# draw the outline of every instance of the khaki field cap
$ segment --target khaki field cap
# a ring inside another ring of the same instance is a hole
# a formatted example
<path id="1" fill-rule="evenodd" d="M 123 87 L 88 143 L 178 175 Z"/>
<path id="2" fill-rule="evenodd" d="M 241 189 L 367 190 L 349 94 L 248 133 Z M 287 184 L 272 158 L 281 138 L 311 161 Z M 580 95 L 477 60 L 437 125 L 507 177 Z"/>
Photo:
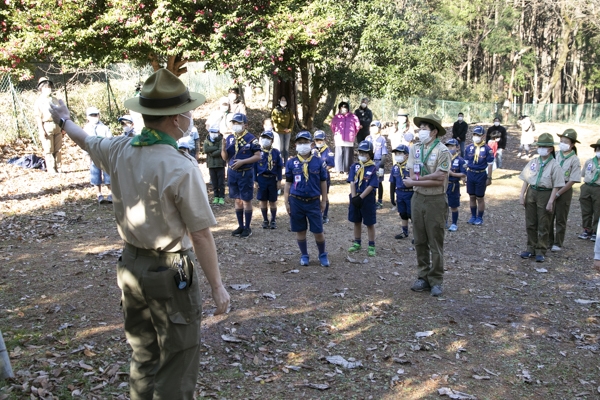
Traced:
<path id="1" fill-rule="evenodd" d="M 600 147 L 600 138 L 595 144 L 591 144 L 590 147 L 595 148 L 596 148 Z"/>
<path id="2" fill-rule="evenodd" d="M 408 111 L 402 108 L 401 107 L 398 111 L 397 116 L 407 116 L 409 115 Z"/>
<path id="3" fill-rule="evenodd" d="M 553 136 L 549 133 L 544 133 L 539 136 L 537 143 L 535 143 L 535 145 L 543 147 L 553 147 L 557 144 L 554 141 Z"/>
<path id="4" fill-rule="evenodd" d="M 570 139 L 572 143 L 580 143 L 577 139 L 577 132 L 573 129 L 569 128 L 562 133 L 564 134 L 558 134 L 559 137 L 564 137 Z"/>
<path id="5" fill-rule="evenodd" d="M 54 85 L 52 81 L 50 81 L 48 77 L 42 77 L 38 79 L 37 89 L 43 83 L 47 82 L 50 86 L 52 86 Z"/>
<path id="6" fill-rule="evenodd" d="M 165 69 L 159 69 L 148 78 L 144 83 L 139 97 L 134 97 L 129 99 L 124 102 L 125 107 L 136 112 L 147 115 L 161 116 L 178 115 L 196 108 L 205 102 L 205 96 L 199 93 L 189 92 L 187 88 L 179 78 L 169 71 Z"/>
<path id="7" fill-rule="evenodd" d="M 446 134 L 446 130 L 442 127 L 441 122 L 441 118 L 435 114 L 429 114 L 422 117 L 416 117 L 412 120 L 416 126 L 419 127 L 421 123 L 428 123 L 434 126 L 438 131 L 437 136 L 443 136 Z"/>

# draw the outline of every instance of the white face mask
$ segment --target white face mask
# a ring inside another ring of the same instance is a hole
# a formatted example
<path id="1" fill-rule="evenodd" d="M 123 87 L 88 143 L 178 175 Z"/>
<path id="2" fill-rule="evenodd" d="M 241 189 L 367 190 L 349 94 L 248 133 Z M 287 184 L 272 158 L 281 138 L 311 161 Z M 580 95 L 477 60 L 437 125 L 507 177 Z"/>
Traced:
<path id="1" fill-rule="evenodd" d="M 412 142 L 414 138 L 414 134 L 412 133 L 406 133 L 404 136 L 404 140 L 407 142 Z"/>
<path id="2" fill-rule="evenodd" d="M 209 135 L 209 136 L 211 140 L 212 141 L 214 141 L 217 137 L 218 139 L 219 133 L 210 132 Z"/>
<path id="3" fill-rule="evenodd" d="M 405 160 L 405 156 L 403 155 L 395 155 L 394 158 L 395 162 L 399 163 L 403 163 Z"/>
<path id="4" fill-rule="evenodd" d="M 368 161 L 368 157 L 366 156 L 360 156 L 359 154 L 358 158 L 361 163 L 364 163 Z"/>
<path id="5" fill-rule="evenodd" d="M 322 148 L 325 144 L 324 142 L 315 142 L 316 147 L 318 148 Z"/>
<path id="6" fill-rule="evenodd" d="M 600 151 L 598 151 L 594 154 L 596 154 L 596 157 L 600 159 Z"/>
<path id="7" fill-rule="evenodd" d="M 344 114 L 348 113 L 348 109 L 346 108 L 341 108 L 340 111 L 343 115 Z"/>
<path id="8" fill-rule="evenodd" d="M 223 112 L 227 112 L 229 110 L 229 106 L 227 105 L 224 105 L 220 106 L 220 111 Z"/>
<path id="9" fill-rule="evenodd" d="M 235 122 L 232 126 L 232 130 L 236 133 L 238 133 L 242 132 L 244 128 L 243 127 L 241 124 L 235 124 Z"/>
<path id="10" fill-rule="evenodd" d="M 401 124 L 405 124 L 407 121 L 407 117 L 403 116 L 399 116 L 401 117 L 398 117 L 398 122 Z"/>
<path id="11" fill-rule="evenodd" d="M 124 125 L 123 128 L 122 127 L 124 133 L 126 134 L 130 133 L 133 129 L 133 126 L 129 125 Z"/>
<path id="12" fill-rule="evenodd" d="M 304 144 L 298 144 L 296 145 L 296 149 L 297 153 L 303 156 L 304 156 L 310 153 L 311 149 L 311 145 L 308 143 Z"/>
<path id="13" fill-rule="evenodd" d="M 431 138 L 431 131 L 421 129 L 418 134 L 419 136 L 419 140 L 423 143 L 425 144 L 429 142 Z"/>
<path id="14" fill-rule="evenodd" d="M 88 116 L 88 120 L 90 124 L 97 124 L 99 121 L 99 117 L 94 117 Z"/>
<path id="15" fill-rule="evenodd" d="M 361 103 L 361 108 L 363 108 L 363 109 L 367 107 L 367 103 Z"/>
<path id="16" fill-rule="evenodd" d="M 494 122 L 494 126 L 499 126 L 500 124 L 500 122 L 496 121 Z"/>
<path id="17" fill-rule="evenodd" d="M 189 120 L 189 124 L 185 132 L 179 126 L 178 128 L 182 133 L 183 136 L 181 137 L 188 137 L 191 133 L 194 126 L 193 124 L 193 120 L 191 116 L 189 118 L 187 115 L 183 114 L 178 114 L 183 117 L 184 117 Z"/>
<path id="18" fill-rule="evenodd" d="M 548 148 L 539 148 L 538 147 L 537 152 L 540 156 L 545 157 L 549 155 L 550 151 Z"/>
<path id="19" fill-rule="evenodd" d="M 264 147 L 270 147 L 272 142 L 270 139 L 266 138 L 261 138 L 260 141 L 261 146 Z"/>
<path id="20" fill-rule="evenodd" d="M 559 143 L 559 147 L 560 151 L 565 152 L 569 151 L 570 149 L 570 145 L 565 143 L 561 143 L 563 142 Z"/>
<path id="21" fill-rule="evenodd" d="M 235 101 L 237 99 L 237 95 L 234 93 L 230 93 L 228 96 L 229 100 L 231 101 Z"/>
<path id="22" fill-rule="evenodd" d="M 463 116 L 459 116 L 458 119 L 458 121 L 463 121 L 464 116 L 463 118 Z"/>
<path id="23" fill-rule="evenodd" d="M 41 92 L 45 96 L 49 96 L 52 92 L 52 88 L 48 87 L 44 87 Z"/>
<path id="24" fill-rule="evenodd" d="M 282 107 L 286 107 L 287 105 L 287 101 L 280 101 L 281 108 Z"/>
<path id="25" fill-rule="evenodd" d="M 473 142 L 478 144 L 479 143 L 482 141 L 482 137 L 477 135 L 473 135 Z"/>
<path id="26" fill-rule="evenodd" d="M 370 130 L 370 134 L 373 135 L 378 135 L 380 131 L 379 132 L 379 128 L 375 127 L 371 127 Z"/>

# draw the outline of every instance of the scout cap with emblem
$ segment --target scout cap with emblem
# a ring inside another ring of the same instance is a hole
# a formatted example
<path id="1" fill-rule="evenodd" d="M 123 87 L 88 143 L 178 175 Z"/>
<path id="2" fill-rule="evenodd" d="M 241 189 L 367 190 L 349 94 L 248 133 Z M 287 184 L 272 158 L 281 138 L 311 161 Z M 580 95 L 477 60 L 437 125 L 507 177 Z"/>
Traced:
<path id="1" fill-rule="evenodd" d="M 324 131 L 320 130 L 316 130 L 314 134 L 314 140 L 325 140 L 326 135 Z"/>
<path id="2" fill-rule="evenodd" d="M 376 120 L 376 121 L 371 122 L 370 126 L 375 126 L 379 128 L 381 128 L 381 122 Z"/>
<path id="3" fill-rule="evenodd" d="M 437 129 L 438 133 L 437 134 L 438 137 L 446 135 L 446 130 L 442 127 L 441 122 L 441 118 L 435 114 L 429 114 L 422 117 L 415 117 L 413 120 L 414 124 L 418 127 L 423 123 L 427 123 L 434 126 L 434 129 Z"/>
<path id="4" fill-rule="evenodd" d="M 246 115 L 241 113 L 238 113 L 234 114 L 231 120 L 232 122 L 236 122 L 246 124 L 248 123 L 248 120 Z"/>
<path id="5" fill-rule="evenodd" d="M 573 143 L 582 143 L 577 140 L 577 133 L 574 129 L 570 128 L 568 129 L 567 129 L 561 134 L 557 134 L 557 136 L 562 137 L 568 138 Z"/>
<path id="6" fill-rule="evenodd" d="M 295 140 L 296 141 L 300 139 L 306 139 L 312 142 L 312 137 L 309 131 L 301 131 L 296 135 Z"/>
<path id="7" fill-rule="evenodd" d="M 133 118 L 132 119 L 131 115 L 126 114 L 118 118 L 118 122 L 120 123 L 125 121 L 127 122 L 134 123 Z"/>
<path id="8" fill-rule="evenodd" d="M 274 136 L 272 131 L 263 131 L 260 136 L 262 137 L 266 137 L 272 140 L 274 139 Z"/>
<path id="9" fill-rule="evenodd" d="M 595 149 L 599 147 L 600 147 L 600 138 L 595 144 L 591 144 L 590 147 L 595 148 Z"/>
<path id="10" fill-rule="evenodd" d="M 485 134 L 485 131 L 483 127 L 479 125 L 477 126 L 475 126 L 473 130 L 473 134 L 476 135 L 481 136 Z"/>
<path id="11" fill-rule="evenodd" d="M 544 133 L 539 136 L 538 141 L 534 144 L 538 146 L 539 147 L 553 147 L 557 144 L 554 141 L 553 136 L 549 133 Z"/>
<path id="12" fill-rule="evenodd" d="M 172 73 L 165 69 L 159 69 L 148 78 L 144 83 L 139 96 L 131 98 L 125 101 L 124 104 L 127 109 L 146 115 L 157 116 L 166 116 L 182 114 L 188 111 L 193 110 L 205 102 L 205 96 L 199 93 L 189 91 L 182 81 Z"/>
<path id="13" fill-rule="evenodd" d="M 449 145 L 458 146 L 459 144 L 458 140 L 453 138 L 450 139 L 445 142 L 445 145 Z"/>
<path id="14" fill-rule="evenodd" d="M 373 150 L 373 144 L 369 141 L 365 140 L 361 142 L 360 142 L 358 147 L 358 151 L 368 152 L 372 152 Z"/>
<path id="15" fill-rule="evenodd" d="M 394 152 L 399 152 L 403 153 L 410 154 L 410 151 L 408 146 L 403 144 L 401 144 L 396 147 L 396 148 L 391 151 Z"/>

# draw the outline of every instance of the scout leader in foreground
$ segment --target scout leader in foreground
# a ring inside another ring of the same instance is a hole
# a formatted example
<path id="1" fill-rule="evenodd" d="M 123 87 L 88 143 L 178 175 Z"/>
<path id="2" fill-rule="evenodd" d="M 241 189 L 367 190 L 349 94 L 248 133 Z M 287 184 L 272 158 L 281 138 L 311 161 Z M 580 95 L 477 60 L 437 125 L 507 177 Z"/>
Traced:
<path id="1" fill-rule="evenodd" d="M 189 134 L 193 125 L 191 111 L 204 102 L 205 97 L 198 93 L 191 93 L 177 77 L 165 69 L 160 69 L 147 79 L 139 96 L 125 101 L 126 108 L 142 114 L 145 125 L 140 135 L 130 138 L 123 136 L 108 138 L 88 135 L 70 119 L 70 112 L 62 102 L 51 109 L 53 119 L 78 145 L 89 153 L 94 163 L 111 175 L 114 200 L 113 206 L 119 233 L 125 243 L 123 253 L 117 265 L 117 280 L 121 289 L 125 332 L 133 351 L 130 368 L 130 399 L 192 399 L 198 374 L 200 337 L 201 297 L 197 270 L 192 245 L 211 288 L 217 308 L 215 314 L 225 313 L 229 304 L 229 296 L 221 281 L 214 240 L 210 229 L 216 222 L 208 202 L 207 191 L 195 158 L 177 149 L 177 140 Z"/>

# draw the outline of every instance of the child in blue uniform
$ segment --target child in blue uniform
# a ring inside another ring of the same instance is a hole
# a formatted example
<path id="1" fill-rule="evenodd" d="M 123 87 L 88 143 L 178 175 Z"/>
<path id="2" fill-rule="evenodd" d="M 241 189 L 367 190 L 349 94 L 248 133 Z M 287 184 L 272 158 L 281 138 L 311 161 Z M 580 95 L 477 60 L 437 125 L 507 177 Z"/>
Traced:
<path id="1" fill-rule="evenodd" d="M 370 135 L 365 139 L 373 144 L 373 148 L 374 156 L 373 160 L 375 164 L 378 178 L 379 178 L 379 185 L 377 191 L 377 199 L 376 208 L 380 210 L 383 206 L 382 197 L 383 199 L 383 190 L 385 157 L 388 155 L 386 138 L 381 135 L 381 125 L 380 121 L 373 121 L 370 125 Z"/>
<path id="2" fill-rule="evenodd" d="M 451 210 L 451 214 L 452 222 L 448 229 L 449 231 L 454 232 L 458 229 L 457 225 L 458 221 L 460 202 L 460 181 L 466 177 L 466 162 L 460 155 L 459 143 L 457 139 L 450 139 L 445 143 L 452 157 L 451 168 L 449 172 L 449 181 L 447 191 L 448 204 Z"/>
<path id="3" fill-rule="evenodd" d="M 287 212 L 290 216 L 291 231 L 297 233 L 297 241 L 301 252 L 300 265 L 305 266 L 309 265 L 309 259 L 306 236 L 307 227 L 310 222 L 310 230 L 314 235 L 319 253 L 319 259 L 321 266 L 328 267 L 330 263 L 325 248 L 325 237 L 323 231 L 323 225 L 322 214 L 325 209 L 327 201 L 327 170 L 325 165 L 319 157 L 311 151 L 311 144 L 312 138 L 309 131 L 301 131 L 296 136 L 295 140 L 297 156 L 289 159 L 285 169 L 286 182 L 284 192 L 284 201 Z"/>
<path id="4" fill-rule="evenodd" d="M 252 206 L 254 178 L 253 164 L 257 162 L 261 159 L 261 148 L 256 137 L 246 130 L 247 124 L 247 118 L 245 114 L 237 113 L 232 117 L 232 129 L 234 134 L 223 140 L 223 146 L 221 152 L 223 159 L 228 162 L 228 180 L 229 194 L 230 198 L 235 199 L 235 209 L 239 227 L 232 232 L 232 236 L 237 236 L 246 238 L 252 235 L 250 224 L 252 217 Z"/>
<path id="5" fill-rule="evenodd" d="M 347 250 L 350 252 L 358 252 L 361 248 L 361 222 L 367 226 L 368 238 L 368 256 L 376 256 L 375 245 L 375 234 L 376 212 L 375 191 L 379 186 L 379 179 L 377 175 L 377 169 L 373 159 L 374 154 L 373 149 L 373 144 L 366 140 L 360 143 L 358 147 L 359 161 L 351 166 L 347 182 L 349 182 L 351 191 L 348 217 L 349 221 L 354 223 L 354 244 Z"/>
<path id="6" fill-rule="evenodd" d="M 402 232 L 396 235 L 394 239 L 402 239 L 408 236 L 408 223 L 411 218 L 411 201 L 413 194 L 413 188 L 405 186 L 403 182 L 404 178 L 410 177 L 410 171 L 406 168 L 409 152 L 409 146 L 401 144 L 392 150 L 395 163 L 392 168 L 389 180 L 390 184 L 390 194 L 392 205 L 396 206 L 401 219 Z"/>
<path id="7" fill-rule="evenodd" d="M 283 161 L 279 150 L 272 147 L 274 136 L 272 131 L 266 131 L 261 134 L 260 140 L 261 150 L 261 159 L 254 166 L 255 173 L 258 185 L 257 196 L 257 200 L 259 200 L 263 220 L 262 229 L 276 229 L 277 197 L 277 193 L 281 185 Z M 267 206 L 268 204 L 271 212 L 271 220 L 269 223 L 267 212 Z"/>
<path id="8" fill-rule="evenodd" d="M 472 215 L 468 222 L 469 224 L 478 225 L 483 225 L 483 216 L 485 209 L 485 203 L 484 198 L 487 185 L 490 185 L 492 180 L 492 172 L 494 161 L 493 150 L 487 145 L 483 139 L 485 132 L 482 126 L 476 126 L 473 131 L 473 144 L 470 144 L 465 150 L 465 159 L 467 163 L 467 192 L 470 197 L 470 206 Z"/>
<path id="9" fill-rule="evenodd" d="M 334 157 L 334 153 L 328 146 L 325 141 L 325 132 L 321 130 L 317 130 L 314 134 L 314 143 L 322 162 L 325 164 L 327 172 L 327 193 L 329 193 L 330 186 L 331 184 L 330 173 L 329 171 L 335 166 Z M 327 201 L 323 215 L 323 223 L 326 224 L 329 222 L 328 214 L 329 206 L 329 201 Z"/>

